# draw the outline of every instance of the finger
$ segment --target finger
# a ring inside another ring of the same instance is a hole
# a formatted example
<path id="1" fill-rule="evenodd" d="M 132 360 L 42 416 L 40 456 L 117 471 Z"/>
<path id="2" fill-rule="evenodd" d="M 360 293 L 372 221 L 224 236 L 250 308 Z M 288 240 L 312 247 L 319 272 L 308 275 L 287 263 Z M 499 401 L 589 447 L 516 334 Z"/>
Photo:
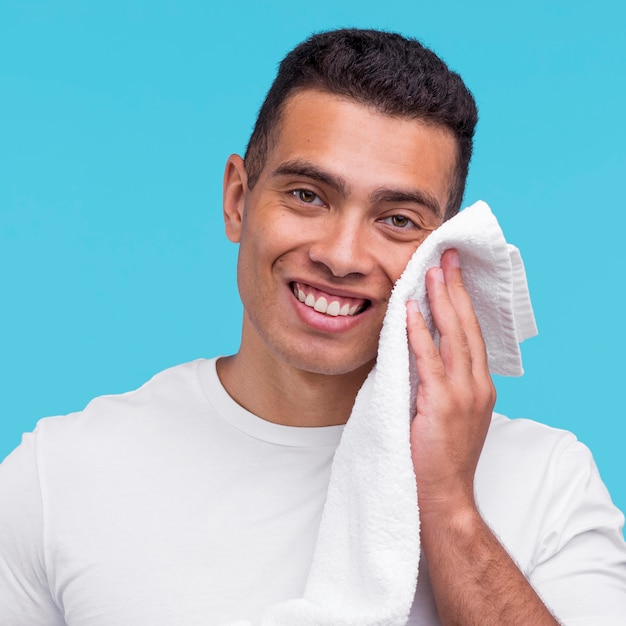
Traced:
<path id="1" fill-rule="evenodd" d="M 445 276 L 442 268 L 431 268 L 426 275 L 426 286 L 434 322 L 440 335 L 439 349 L 444 366 L 449 374 L 456 376 L 470 376 L 472 371 L 472 362 L 470 348 L 463 326 L 448 292 L 448 286 L 445 281 Z"/>
<path id="2" fill-rule="evenodd" d="M 422 383 L 427 383 L 431 380 L 445 378 L 445 371 L 438 348 L 435 344 L 428 328 L 420 311 L 418 302 L 413 300 L 409 300 L 406 305 L 407 315 L 407 329 L 409 344 L 415 356 L 417 373 L 419 378 Z"/>
<path id="3" fill-rule="evenodd" d="M 441 264 L 447 287 L 448 296 L 456 312 L 466 338 L 474 370 L 483 372 L 488 370 L 487 354 L 484 340 L 480 326 L 471 298 L 464 284 L 458 251 L 453 249 L 443 252 Z"/>

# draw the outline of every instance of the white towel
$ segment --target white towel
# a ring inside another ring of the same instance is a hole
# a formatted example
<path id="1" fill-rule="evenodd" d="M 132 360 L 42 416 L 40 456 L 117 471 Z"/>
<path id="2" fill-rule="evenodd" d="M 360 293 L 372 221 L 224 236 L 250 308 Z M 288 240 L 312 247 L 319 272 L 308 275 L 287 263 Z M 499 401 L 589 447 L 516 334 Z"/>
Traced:
<path id="1" fill-rule="evenodd" d="M 270 607 L 262 622 L 262 626 L 402 626 L 406 624 L 415 592 L 420 554 L 417 493 L 410 451 L 409 428 L 415 409 L 416 372 L 410 357 L 406 329 L 406 300 L 416 299 L 433 335 L 435 331 L 426 294 L 424 277 L 428 268 L 439 265 L 441 254 L 450 247 L 459 251 L 464 280 L 473 302 L 487 347 L 490 372 L 502 375 L 519 375 L 523 373 L 518 343 L 537 333 L 523 266 L 518 250 L 506 242 L 495 217 L 484 202 L 478 202 L 445 223 L 428 237 L 416 251 L 393 289 L 381 332 L 377 362 L 358 394 L 333 462 L 328 492 L 312 564 L 303 597 Z M 231 626 L 247 626 L 244 621 Z"/>

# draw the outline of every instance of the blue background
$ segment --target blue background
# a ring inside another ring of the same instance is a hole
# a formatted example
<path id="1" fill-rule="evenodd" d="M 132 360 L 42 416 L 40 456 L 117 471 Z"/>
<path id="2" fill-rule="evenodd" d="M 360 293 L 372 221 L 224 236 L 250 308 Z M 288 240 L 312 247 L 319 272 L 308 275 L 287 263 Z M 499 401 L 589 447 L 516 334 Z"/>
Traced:
<path id="1" fill-rule="evenodd" d="M 339 26 L 381 27 L 417 37 L 440 54 L 465 79 L 477 98 L 481 116 L 465 203 L 485 199 L 496 213 L 508 239 L 522 249 L 541 335 L 523 344 L 526 374 L 522 379 L 498 379 L 498 410 L 512 417 L 528 417 L 574 431 L 592 450 L 617 505 L 626 510 L 624 376 L 626 337 L 621 307 L 625 268 L 623 253 L 625 148 L 624 106 L 626 86 L 625 3 L 602 0 L 594 2 L 423 2 L 412 0 L 287 2 L 168 2 L 2 1 L 0 16 L 0 459 L 17 444 L 23 431 L 32 429 L 39 417 L 81 409 L 93 396 L 133 389 L 162 368 L 194 358 L 236 351 L 241 315 L 235 284 L 236 248 L 224 238 L 221 215 L 221 175 L 227 154 L 243 150 L 260 104 L 284 52 L 314 31 Z"/>

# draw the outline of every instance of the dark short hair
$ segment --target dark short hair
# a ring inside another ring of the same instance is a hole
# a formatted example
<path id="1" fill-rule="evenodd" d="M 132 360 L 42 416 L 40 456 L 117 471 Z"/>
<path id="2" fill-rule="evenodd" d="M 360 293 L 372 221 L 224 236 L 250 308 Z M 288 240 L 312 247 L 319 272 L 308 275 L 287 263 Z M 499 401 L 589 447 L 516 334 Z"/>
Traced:
<path id="1" fill-rule="evenodd" d="M 262 105 L 245 154 L 245 165 L 250 189 L 256 184 L 276 135 L 284 105 L 288 97 L 303 89 L 317 89 L 341 96 L 374 108 L 387 115 L 416 119 L 448 129 L 455 138 L 457 146 L 457 161 L 446 212 L 446 219 L 460 210 L 472 151 L 474 130 L 478 119 L 476 102 L 459 75 L 451 71 L 439 57 L 416 40 L 385 31 L 353 29 L 340 29 L 315 34 L 288 53 L 280 64 L 278 73 Z"/>

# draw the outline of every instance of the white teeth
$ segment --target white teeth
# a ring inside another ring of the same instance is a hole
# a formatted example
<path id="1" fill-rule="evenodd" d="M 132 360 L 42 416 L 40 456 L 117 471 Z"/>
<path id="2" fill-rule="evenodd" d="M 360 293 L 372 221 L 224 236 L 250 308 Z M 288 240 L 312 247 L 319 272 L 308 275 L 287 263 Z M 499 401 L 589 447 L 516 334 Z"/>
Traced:
<path id="1" fill-rule="evenodd" d="M 304 290 L 296 283 L 294 286 L 294 293 L 299 301 L 319 312 L 332 316 L 354 316 L 358 310 L 362 308 L 360 304 L 356 304 L 351 306 L 347 303 L 341 305 L 339 301 L 333 300 L 329 303 L 327 297 L 321 296 L 316 299 L 313 293 L 306 294 Z"/>
<path id="2" fill-rule="evenodd" d="M 313 308 L 317 311 L 321 313 L 326 313 L 327 311 L 328 305 L 327 300 L 323 297 L 319 297 L 315 303 Z"/>
<path id="3" fill-rule="evenodd" d="M 326 312 L 327 314 L 332 316 L 336 316 L 339 314 L 340 310 L 340 306 L 339 302 L 335 301 L 332 301 L 328 306 Z"/>

